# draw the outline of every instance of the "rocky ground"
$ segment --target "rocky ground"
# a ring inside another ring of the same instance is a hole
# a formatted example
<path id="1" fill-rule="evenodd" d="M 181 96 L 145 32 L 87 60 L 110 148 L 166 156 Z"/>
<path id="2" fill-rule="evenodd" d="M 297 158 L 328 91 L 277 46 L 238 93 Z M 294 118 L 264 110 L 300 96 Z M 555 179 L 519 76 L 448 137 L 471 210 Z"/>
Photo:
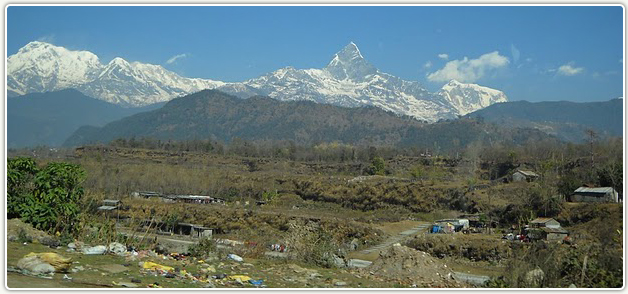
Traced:
<path id="1" fill-rule="evenodd" d="M 43 245 L 36 236 L 45 239 L 46 235 L 14 220 L 9 227 L 10 235 L 17 231 L 15 226 L 24 227 L 34 243 L 11 241 L 7 243 L 7 284 L 9 288 L 94 288 L 109 287 L 120 288 L 124 287 L 179 288 L 203 287 L 208 288 L 254 288 L 258 287 L 279 288 L 386 288 L 409 287 L 469 287 L 470 285 L 454 280 L 453 272 L 445 264 L 426 253 L 402 246 L 394 246 L 384 250 L 371 266 L 362 269 L 340 268 L 322 268 L 281 259 L 265 258 L 256 259 L 248 258 L 238 261 L 228 257 L 228 251 L 222 250 L 203 259 L 177 254 L 161 254 L 151 250 L 116 252 L 93 255 L 84 254 L 85 250 L 79 247 L 87 248 L 91 245 L 76 243 L 69 246 Z M 50 252 L 69 259 L 71 264 L 66 271 L 59 271 L 47 274 L 35 274 L 17 266 L 19 261 L 31 252 L 38 253 Z"/>

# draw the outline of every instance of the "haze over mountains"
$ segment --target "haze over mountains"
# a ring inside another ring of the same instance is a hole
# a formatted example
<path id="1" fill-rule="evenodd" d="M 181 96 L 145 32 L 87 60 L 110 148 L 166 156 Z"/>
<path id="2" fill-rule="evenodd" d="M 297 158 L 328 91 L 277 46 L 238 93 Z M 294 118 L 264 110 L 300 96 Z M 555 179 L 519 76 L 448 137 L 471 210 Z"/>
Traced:
<path id="1" fill-rule="evenodd" d="M 206 79 L 182 77 L 160 66 L 136 62 L 128 62 L 121 58 L 115 58 L 107 64 L 102 64 L 96 55 L 87 51 L 74 51 L 43 42 L 36 41 L 28 44 L 9 57 L 7 63 L 8 91 L 11 96 L 22 95 L 28 93 L 52 91 L 69 88 L 75 88 L 87 95 L 109 102 L 129 107 L 137 107 L 170 100 L 180 96 L 197 92 L 204 89 L 216 89 L 244 98 L 261 95 L 284 101 L 291 100 L 304 100 L 349 107 L 370 105 L 430 122 L 453 118 L 490 105 L 508 100 L 503 92 L 473 84 L 467 84 L 451 81 L 436 93 L 431 93 L 417 81 L 407 81 L 380 71 L 363 57 L 356 44 L 351 43 L 335 54 L 327 66 L 321 69 L 296 69 L 292 67 L 283 68 L 260 77 L 237 83 L 228 83 Z"/>
<path id="2" fill-rule="evenodd" d="M 482 86 L 450 81 L 434 94 L 415 81 L 407 81 L 380 71 L 367 61 L 354 43 L 350 43 L 332 57 L 331 61 L 322 69 L 298 69 L 287 67 L 240 83 L 228 83 L 204 79 L 182 77 L 160 66 L 135 62 L 130 63 L 121 58 L 115 58 L 107 64 L 101 64 L 97 56 L 87 51 L 73 51 L 44 42 L 32 42 L 8 58 L 7 73 L 8 95 L 17 97 L 9 98 L 7 104 L 7 146 L 11 148 L 42 145 L 58 146 L 65 142 L 69 145 L 108 141 L 119 138 L 144 137 L 179 140 L 209 138 L 227 142 L 237 137 L 249 140 L 290 140 L 305 144 L 336 141 L 359 144 L 410 146 L 429 145 L 450 146 L 455 138 L 460 146 L 486 137 L 492 141 L 521 142 L 528 136 L 542 140 L 548 136 L 578 143 L 583 140 L 585 130 L 592 129 L 602 136 L 619 136 L 623 134 L 621 100 L 585 103 L 559 102 L 510 102 L 503 92 Z M 461 116 L 483 120 L 500 126 L 478 125 L 467 119 L 456 122 L 433 122 L 455 119 Z"/>
<path id="3" fill-rule="evenodd" d="M 580 103 L 565 101 L 553 101 L 532 103 L 527 101 L 519 101 L 496 104 L 469 114 L 465 117 L 476 118 L 481 118 L 486 121 L 508 127 L 522 127 L 538 129 L 548 134 L 553 135 L 565 141 L 576 142 L 581 142 L 587 139 L 586 131 L 590 129 L 595 131 L 599 137 L 618 136 L 623 136 L 623 99 L 613 99 L 609 101 Z"/>
<path id="4" fill-rule="evenodd" d="M 280 101 L 267 97 L 257 96 L 246 100 L 215 90 L 205 90 L 194 94 L 174 99 L 159 109 L 136 114 L 100 127 L 85 126 L 76 131 L 63 145 L 70 146 L 99 143 L 106 143 L 119 138 L 149 138 L 163 140 L 183 140 L 208 139 L 229 142 L 235 138 L 250 140 L 290 140 L 298 144 L 307 145 L 333 141 L 360 145 L 438 148 L 442 150 L 462 147 L 478 139 L 518 144 L 531 140 L 545 140 L 551 137 L 535 129 L 516 129 L 502 128 L 492 124 L 479 124 L 472 120 L 457 120 L 432 124 L 423 123 L 408 116 L 402 116 L 374 107 L 349 108 L 306 101 Z"/>
<path id="5" fill-rule="evenodd" d="M 140 112 L 152 110 L 161 107 L 163 103 L 153 104 L 148 106 L 135 108 L 127 108 L 89 97 L 74 89 L 68 89 L 45 93 L 33 93 L 19 97 L 7 98 L 7 147 L 12 148 L 28 146 L 59 146 L 75 131 L 82 125 L 102 126 L 112 121 Z"/>

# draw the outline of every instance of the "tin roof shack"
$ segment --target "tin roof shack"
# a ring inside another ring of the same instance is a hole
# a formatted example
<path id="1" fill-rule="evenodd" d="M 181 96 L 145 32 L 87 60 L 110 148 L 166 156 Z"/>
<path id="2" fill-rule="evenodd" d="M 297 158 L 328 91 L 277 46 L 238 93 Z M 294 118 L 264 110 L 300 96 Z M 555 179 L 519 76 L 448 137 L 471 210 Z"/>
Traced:
<path id="1" fill-rule="evenodd" d="M 569 235 L 568 231 L 560 227 L 556 228 L 545 227 L 540 229 L 545 233 L 545 240 L 550 241 L 562 241 L 565 237 Z"/>
<path id="2" fill-rule="evenodd" d="M 559 222 L 552 218 L 538 218 L 531 221 L 526 229 L 526 234 L 530 240 L 545 240 L 552 241 L 557 240 L 562 241 L 565 237 L 569 235 L 568 231 L 561 227 Z"/>
<path id="3" fill-rule="evenodd" d="M 190 236 L 194 238 L 212 237 L 214 229 L 200 225 L 187 223 L 180 223 L 172 224 L 163 222 L 159 222 L 154 225 L 156 230 L 155 234 L 164 235 L 185 235 Z M 151 221 L 145 221 L 141 224 L 144 226 L 151 226 Z"/>
<path id="4" fill-rule="evenodd" d="M 563 228 L 554 228 L 543 227 L 539 228 L 526 228 L 526 235 L 529 239 L 531 241 L 545 240 L 548 241 L 562 241 L 565 237 L 569 235 L 569 232 Z"/>
<path id="5" fill-rule="evenodd" d="M 539 178 L 539 175 L 531 171 L 519 170 L 512 174 L 513 182 L 532 182 Z"/>
<path id="6" fill-rule="evenodd" d="M 137 198 L 146 198 L 159 197 L 163 197 L 163 194 L 157 192 L 147 191 L 140 191 L 138 192 L 132 192 L 131 195 L 132 197 Z"/>
<path id="7" fill-rule="evenodd" d="M 529 225 L 530 228 L 560 228 L 561 226 L 559 222 L 552 218 L 537 218 L 533 220 L 532 220 Z"/>
<path id="8" fill-rule="evenodd" d="M 201 225 L 185 223 L 178 223 L 175 227 L 175 233 L 184 235 L 188 235 L 194 238 L 212 237 L 213 229 L 205 227 Z"/>
<path id="9" fill-rule="evenodd" d="M 224 203 L 225 201 L 224 199 L 215 197 L 199 195 L 172 195 L 167 198 L 173 199 L 175 202 L 203 204 L 220 203 Z"/>
<path id="10" fill-rule="evenodd" d="M 120 200 L 114 200 L 107 199 L 103 200 L 103 205 L 99 207 L 98 208 L 99 211 L 108 211 L 115 210 L 120 208 L 122 203 Z"/>
<path id="11" fill-rule="evenodd" d="M 580 187 L 574 191 L 570 198 L 571 202 L 612 202 L 614 203 L 619 202 L 618 196 L 618 192 L 611 187 L 602 187 L 594 188 L 584 187 Z"/>

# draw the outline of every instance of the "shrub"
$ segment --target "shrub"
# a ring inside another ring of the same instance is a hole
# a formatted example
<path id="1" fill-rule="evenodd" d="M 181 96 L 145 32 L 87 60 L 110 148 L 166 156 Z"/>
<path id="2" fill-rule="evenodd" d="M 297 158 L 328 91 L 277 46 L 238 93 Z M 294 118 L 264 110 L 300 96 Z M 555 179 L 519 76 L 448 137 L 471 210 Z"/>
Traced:
<path id="1" fill-rule="evenodd" d="M 7 185 L 8 195 L 8 217 L 21 217 L 26 222 L 32 224 L 35 228 L 50 231 L 64 231 L 75 232 L 79 212 L 78 203 L 83 194 L 82 182 L 85 178 L 85 171 L 77 165 L 65 163 L 49 163 L 43 170 L 39 170 L 33 160 L 28 158 L 17 158 L 8 161 Z"/>
<path id="2" fill-rule="evenodd" d="M 207 256 L 209 253 L 217 251 L 216 250 L 216 244 L 213 239 L 209 238 L 202 238 L 198 243 L 191 246 L 188 249 L 191 256 L 199 258 L 203 258 Z"/>

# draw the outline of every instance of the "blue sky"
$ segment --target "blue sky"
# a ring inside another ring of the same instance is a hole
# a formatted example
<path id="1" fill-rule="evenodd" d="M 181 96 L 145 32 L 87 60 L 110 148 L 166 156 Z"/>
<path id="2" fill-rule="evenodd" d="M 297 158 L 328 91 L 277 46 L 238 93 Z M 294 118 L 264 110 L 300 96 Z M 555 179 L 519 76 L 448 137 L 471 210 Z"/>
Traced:
<path id="1" fill-rule="evenodd" d="M 31 7 L 10 6 L 7 13 L 7 55 L 13 54 L 30 41 L 41 40 L 71 49 L 87 50 L 97 54 L 103 64 L 118 56 L 130 61 L 159 64 L 184 76 L 207 78 L 229 82 L 246 80 L 286 66 L 301 68 L 323 68 L 331 59 L 333 54 L 351 41 L 357 44 L 363 56 L 381 70 L 408 80 L 417 80 L 434 92 L 451 78 L 503 90 L 511 100 L 546 101 L 550 100 L 601 101 L 623 96 L 623 6 L 579 7 L 552 6 L 530 7 L 511 6 L 505 7 L 470 6 L 460 7 L 387 7 L 377 6 L 365 7 L 347 6 L 325 7 L 129 7 Z"/>

